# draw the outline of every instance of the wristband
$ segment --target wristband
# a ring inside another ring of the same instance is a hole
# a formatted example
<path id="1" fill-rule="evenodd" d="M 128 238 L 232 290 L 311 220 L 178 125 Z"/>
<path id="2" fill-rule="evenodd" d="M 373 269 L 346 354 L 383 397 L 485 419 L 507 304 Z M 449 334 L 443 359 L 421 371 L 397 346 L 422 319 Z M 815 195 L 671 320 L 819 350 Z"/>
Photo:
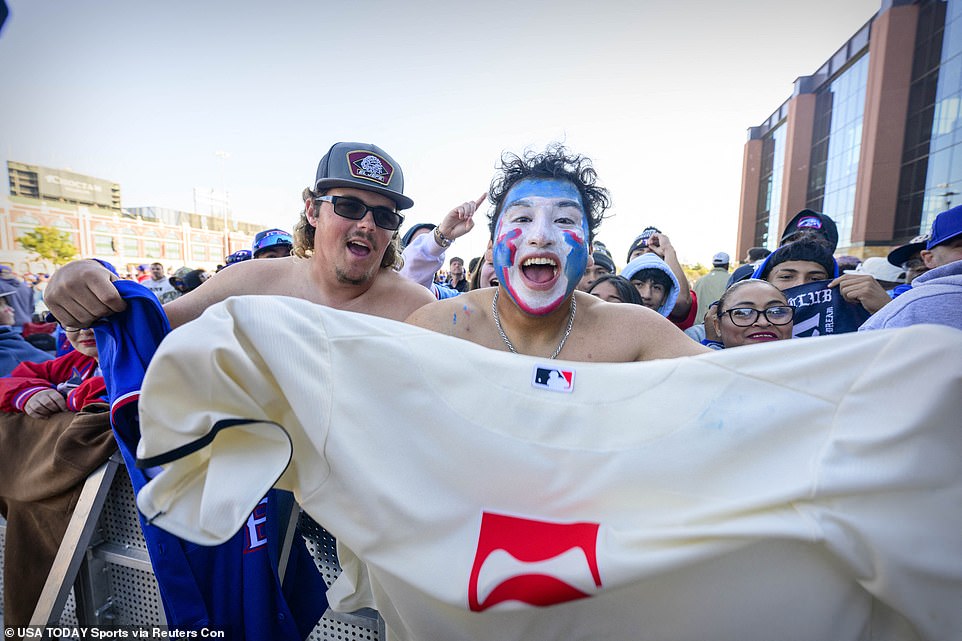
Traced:
<path id="1" fill-rule="evenodd" d="M 444 248 L 448 248 L 453 243 L 453 239 L 449 239 L 442 234 L 439 227 L 435 227 L 434 232 L 434 238 L 436 242 L 440 247 Z"/>

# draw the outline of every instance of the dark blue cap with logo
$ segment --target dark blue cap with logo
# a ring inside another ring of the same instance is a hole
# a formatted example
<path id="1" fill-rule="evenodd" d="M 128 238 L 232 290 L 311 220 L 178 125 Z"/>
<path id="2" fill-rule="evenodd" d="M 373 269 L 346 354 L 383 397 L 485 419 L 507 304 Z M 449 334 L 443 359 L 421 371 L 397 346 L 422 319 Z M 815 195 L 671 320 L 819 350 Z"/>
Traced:
<path id="1" fill-rule="evenodd" d="M 823 238 L 829 245 L 832 253 L 837 248 L 839 237 L 837 225 L 832 218 L 822 213 L 807 209 L 803 209 L 797 213 L 787 225 L 781 237 L 780 244 L 784 244 L 790 237 L 805 232 Z"/>

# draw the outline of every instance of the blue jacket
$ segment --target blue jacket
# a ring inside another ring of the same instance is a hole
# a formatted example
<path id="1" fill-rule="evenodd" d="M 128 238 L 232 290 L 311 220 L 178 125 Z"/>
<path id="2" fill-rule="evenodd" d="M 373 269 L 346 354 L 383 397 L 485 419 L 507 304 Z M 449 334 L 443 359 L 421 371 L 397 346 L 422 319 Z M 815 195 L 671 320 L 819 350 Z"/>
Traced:
<path id="1" fill-rule="evenodd" d="M 300 536 L 295 536 L 283 590 L 276 572 L 280 553 L 277 535 L 271 535 L 273 525 L 279 523 L 278 504 L 290 501 L 288 493 L 272 490 L 252 514 L 246 526 L 223 545 L 208 547 L 192 544 L 146 522 L 141 514 L 141 525 L 162 599 L 169 627 L 187 630 L 210 628 L 226 631 L 226 638 L 244 641 L 275 640 L 299 641 L 307 637 L 327 607 L 326 586 Z M 132 281 L 121 280 L 114 283 L 129 307 L 94 327 L 102 369 L 111 405 L 111 424 L 135 492 L 147 483 L 151 471 L 136 467 L 136 449 L 140 438 L 138 408 L 140 388 L 148 363 L 170 327 L 157 298 L 144 287 Z"/>
<path id="2" fill-rule="evenodd" d="M 20 333 L 13 331 L 10 326 L 0 326 L 0 376 L 8 376 L 15 367 L 22 362 L 44 362 L 52 359 L 53 355 L 39 349 L 24 339 Z"/>
<path id="3" fill-rule="evenodd" d="M 26 323 L 31 321 L 34 313 L 34 294 L 32 288 L 22 281 L 16 278 L 0 278 L 0 293 L 14 292 L 13 294 L 6 297 L 7 302 L 15 310 L 15 318 L 14 323 L 16 327 L 21 327 Z"/>

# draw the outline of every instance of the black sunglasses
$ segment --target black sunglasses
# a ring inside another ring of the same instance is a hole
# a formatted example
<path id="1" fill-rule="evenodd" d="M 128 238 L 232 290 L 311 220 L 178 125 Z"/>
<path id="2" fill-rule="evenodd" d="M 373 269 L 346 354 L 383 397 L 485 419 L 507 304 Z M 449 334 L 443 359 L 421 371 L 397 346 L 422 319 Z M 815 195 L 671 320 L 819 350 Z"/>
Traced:
<path id="1" fill-rule="evenodd" d="M 758 310 L 751 308 L 732 308 L 722 313 L 728 314 L 733 324 L 742 327 L 747 327 L 756 322 L 760 315 L 764 315 L 768 322 L 776 326 L 785 325 L 792 321 L 794 314 L 794 308 L 790 306 L 775 306 L 762 310 Z"/>
<path id="2" fill-rule="evenodd" d="M 371 212 L 376 226 L 385 230 L 396 231 L 404 221 L 404 216 L 389 208 L 381 206 L 370 207 L 358 199 L 338 196 L 321 196 L 314 199 L 317 201 L 330 202 L 336 214 L 342 217 L 353 220 L 362 220 L 368 212 Z"/>

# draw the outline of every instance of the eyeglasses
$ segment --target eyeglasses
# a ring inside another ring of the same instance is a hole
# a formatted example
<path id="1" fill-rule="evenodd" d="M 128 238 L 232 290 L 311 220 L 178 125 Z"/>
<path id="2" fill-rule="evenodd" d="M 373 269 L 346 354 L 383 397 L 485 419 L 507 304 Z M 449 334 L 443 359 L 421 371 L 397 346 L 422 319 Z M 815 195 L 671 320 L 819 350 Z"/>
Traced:
<path id="1" fill-rule="evenodd" d="M 923 260 L 919 258 L 912 258 L 902 264 L 901 267 L 904 270 L 915 270 L 923 268 L 925 266 Z"/>
<path id="2" fill-rule="evenodd" d="M 385 230 L 396 231 L 404 221 L 404 216 L 397 212 L 382 206 L 370 207 L 358 199 L 336 196 L 321 196 L 314 199 L 320 201 L 331 203 L 336 214 L 342 217 L 353 220 L 361 220 L 366 216 L 367 212 L 371 212 L 376 226 Z"/>
<path id="3" fill-rule="evenodd" d="M 750 326 L 756 322 L 760 315 L 764 315 L 768 322 L 774 325 L 785 325 L 792 321 L 794 314 L 794 308 L 790 306 L 775 306 L 762 310 L 758 310 L 751 308 L 732 308 L 722 313 L 728 314 L 733 324 L 737 326 L 744 327 Z"/>

